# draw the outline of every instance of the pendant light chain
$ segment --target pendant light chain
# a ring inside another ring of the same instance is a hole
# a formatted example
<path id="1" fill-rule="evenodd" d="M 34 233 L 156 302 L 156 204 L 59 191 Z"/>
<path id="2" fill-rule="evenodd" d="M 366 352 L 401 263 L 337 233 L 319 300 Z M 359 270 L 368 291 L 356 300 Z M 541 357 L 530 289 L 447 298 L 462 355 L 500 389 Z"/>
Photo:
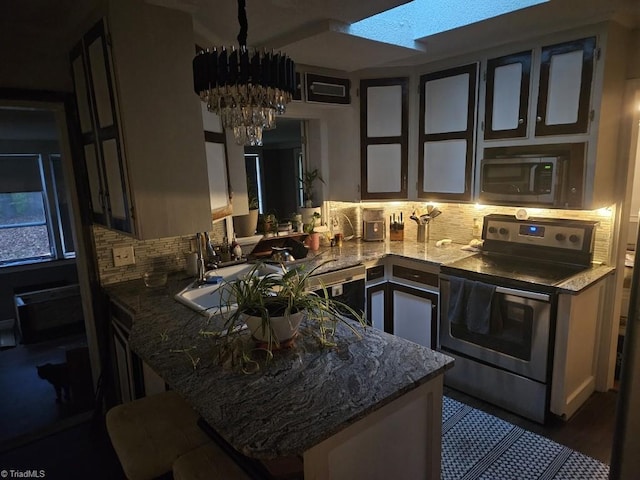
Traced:
<path id="1" fill-rule="evenodd" d="M 247 46 L 248 26 L 248 22 L 246 12 L 246 0 L 238 0 L 238 19 L 240 26 L 240 31 L 237 37 L 238 42 L 241 49 Z"/>

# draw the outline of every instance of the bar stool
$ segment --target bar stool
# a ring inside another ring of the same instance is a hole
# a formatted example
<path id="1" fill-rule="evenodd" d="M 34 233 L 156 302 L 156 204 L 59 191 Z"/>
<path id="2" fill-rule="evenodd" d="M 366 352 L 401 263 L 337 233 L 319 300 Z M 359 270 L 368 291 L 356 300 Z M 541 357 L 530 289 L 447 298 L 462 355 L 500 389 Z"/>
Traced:
<path id="1" fill-rule="evenodd" d="M 173 464 L 173 480 L 210 480 L 214 479 L 235 480 L 250 480 L 251 478 L 214 442 L 210 442 L 187 453 L 177 458 Z"/>
<path id="2" fill-rule="evenodd" d="M 169 391 L 143 398 L 111 408 L 106 415 L 106 425 L 112 444 L 127 478 L 131 480 L 148 480 L 171 472 L 174 460 L 188 452 L 211 441 L 210 437 L 197 426 L 198 415 L 176 392 Z"/>

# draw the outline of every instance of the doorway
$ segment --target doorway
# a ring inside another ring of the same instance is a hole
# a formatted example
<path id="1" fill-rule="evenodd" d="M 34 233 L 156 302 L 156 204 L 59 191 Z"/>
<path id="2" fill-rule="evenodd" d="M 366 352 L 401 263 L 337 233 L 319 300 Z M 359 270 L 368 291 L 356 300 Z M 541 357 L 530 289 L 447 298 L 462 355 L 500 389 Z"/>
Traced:
<path id="1" fill-rule="evenodd" d="M 245 160 L 248 182 L 248 189 L 250 198 L 255 197 L 259 205 L 259 213 L 264 214 L 271 214 L 281 221 L 288 221 L 302 204 L 301 196 L 302 192 L 300 179 L 305 157 L 304 144 L 304 137 L 305 121 L 297 119 L 277 118 L 277 128 L 263 132 L 263 147 L 245 147 Z"/>
<path id="2" fill-rule="evenodd" d="M 0 452 L 87 418 L 93 411 L 94 393 L 84 305 L 81 284 L 83 262 L 81 236 L 77 235 L 78 203 L 70 151 L 64 95 L 12 92 L 8 95 L 0 91 L 0 385 L 4 393 L 0 398 Z"/>

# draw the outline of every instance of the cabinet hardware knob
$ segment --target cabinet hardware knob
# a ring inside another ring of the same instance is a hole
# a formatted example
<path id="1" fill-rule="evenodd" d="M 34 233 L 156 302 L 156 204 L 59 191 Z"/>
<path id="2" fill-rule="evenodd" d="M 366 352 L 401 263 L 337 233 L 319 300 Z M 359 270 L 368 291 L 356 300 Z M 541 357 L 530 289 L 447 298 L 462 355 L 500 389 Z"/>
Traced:
<path id="1" fill-rule="evenodd" d="M 524 123 L 524 119 L 523 118 L 519 118 L 518 123 L 520 125 L 522 125 Z"/>
<path id="2" fill-rule="evenodd" d="M 539 116 L 538 117 L 537 115 L 536 120 L 539 124 L 542 120 L 543 119 Z"/>

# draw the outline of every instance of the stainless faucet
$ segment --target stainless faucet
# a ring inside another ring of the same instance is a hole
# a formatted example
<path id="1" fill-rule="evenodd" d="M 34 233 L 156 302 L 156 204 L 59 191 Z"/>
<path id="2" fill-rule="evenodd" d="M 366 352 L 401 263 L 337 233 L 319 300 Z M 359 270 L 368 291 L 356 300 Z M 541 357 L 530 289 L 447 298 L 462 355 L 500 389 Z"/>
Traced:
<path id="1" fill-rule="evenodd" d="M 203 235 L 199 231 L 196 235 L 197 249 L 197 275 L 196 284 L 201 285 L 205 283 L 205 261 L 203 253 L 202 243 L 203 241 Z"/>

